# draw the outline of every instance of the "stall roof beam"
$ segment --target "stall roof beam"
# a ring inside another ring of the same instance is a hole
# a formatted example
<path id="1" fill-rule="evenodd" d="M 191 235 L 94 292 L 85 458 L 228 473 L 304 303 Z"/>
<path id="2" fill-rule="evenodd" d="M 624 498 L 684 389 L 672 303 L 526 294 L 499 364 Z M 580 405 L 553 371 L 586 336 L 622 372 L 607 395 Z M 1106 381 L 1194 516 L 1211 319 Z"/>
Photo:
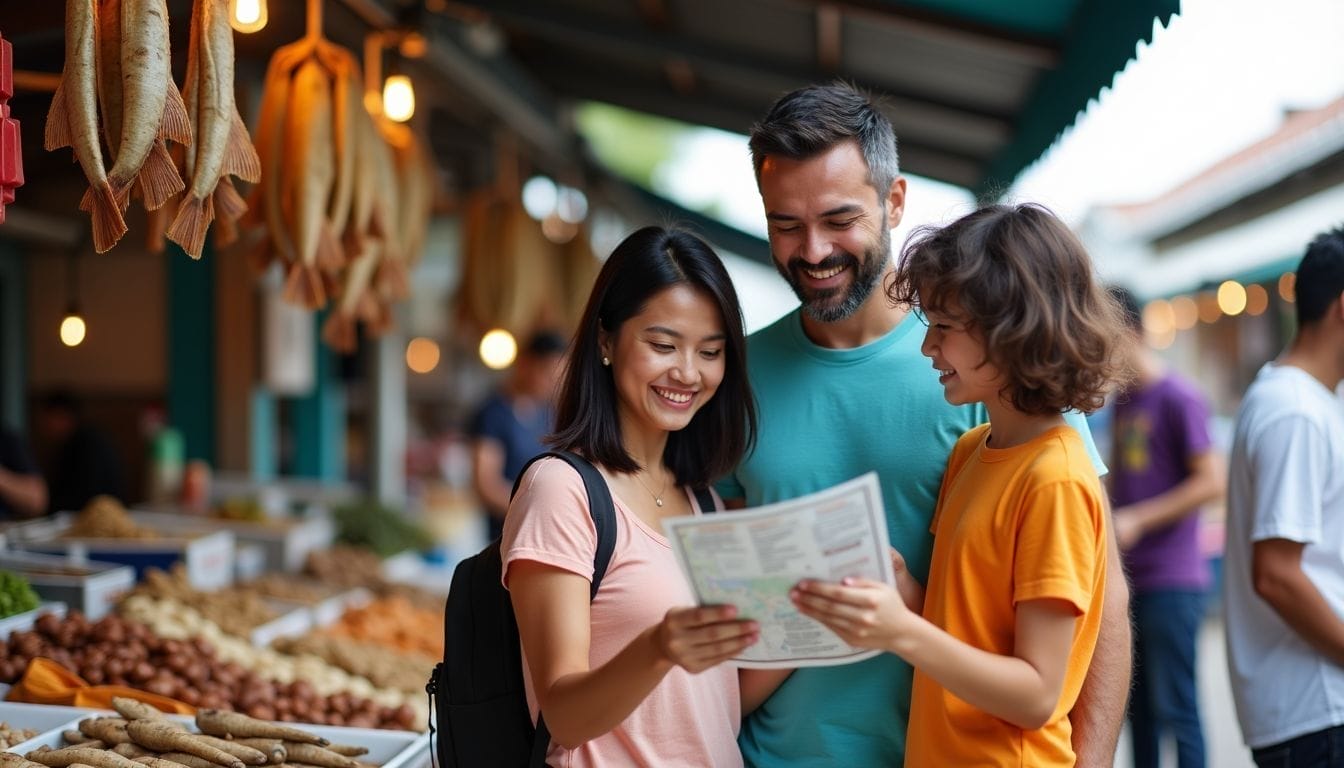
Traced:
<path id="1" fill-rule="evenodd" d="M 547 40 L 600 51 L 634 60 L 665 59 L 682 59 L 694 66 L 732 78 L 784 80 L 800 85 L 832 79 L 838 73 L 817 67 L 802 66 L 736 49 L 730 49 L 692 40 L 688 37 L 656 33 L 644 27 L 595 17 L 580 19 L 568 14 L 549 9 L 545 5 L 509 0 L 458 0 L 458 4 L 487 11 L 502 24 Z M 1006 131 L 1012 116 L 932 93 L 919 93 L 852 77 L 846 77 L 858 86 L 882 93 L 898 108 L 906 107 L 943 112 L 950 119 L 979 122 L 987 130 Z"/>

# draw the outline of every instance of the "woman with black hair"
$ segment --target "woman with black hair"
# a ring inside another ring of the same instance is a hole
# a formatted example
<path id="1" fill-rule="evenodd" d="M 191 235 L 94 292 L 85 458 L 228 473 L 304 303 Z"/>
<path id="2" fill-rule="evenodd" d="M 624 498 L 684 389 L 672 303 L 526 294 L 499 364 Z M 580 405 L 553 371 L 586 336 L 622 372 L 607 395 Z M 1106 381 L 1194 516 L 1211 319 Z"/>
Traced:
<path id="1" fill-rule="evenodd" d="M 745 341 L 739 301 L 720 259 L 704 242 L 685 232 L 649 226 L 632 234 L 615 249 L 597 278 L 575 338 L 562 384 L 552 447 L 580 454 L 600 469 L 616 506 L 616 545 L 608 568 L 590 605 L 596 535 L 581 476 L 559 458 L 538 460 L 524 475 L 507 516 L 501 546 L 504 584 L 510 591 L 523 648 L 529 703 L 534 718 L 541 711 L 552 735 L 547 764 L 570 766 L 636 765 L 741 766 L 736 740 L 743 700 L 737 670 L 723 663 L 759 639 L 755 622 L 737 619 L 733 606 L 695 606 L 661 526 L 663 518 L 701 513 L 694 493 L 734 467 L 755 438 L 755 412 L 745 370 Z M 748 687 L 771 678 L 768 673 L 742 681 Z"/>

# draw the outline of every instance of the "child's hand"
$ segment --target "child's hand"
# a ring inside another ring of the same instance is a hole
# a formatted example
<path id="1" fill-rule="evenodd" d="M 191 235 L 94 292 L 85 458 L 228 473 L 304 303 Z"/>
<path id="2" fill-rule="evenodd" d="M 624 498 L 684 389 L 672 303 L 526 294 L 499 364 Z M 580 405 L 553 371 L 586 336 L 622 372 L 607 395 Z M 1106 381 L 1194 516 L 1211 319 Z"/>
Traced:
<path id="1" fill-rule="evenodd" d="M 693 673 L 698 673 L 736 656 L 759 639 L 759 625 L 754 621 L 737 619 L 737 608 L 730 605 L 716 605 L 694 608 L 675 608 L 670 610 L 654 630 L 653 641 L 657 651 L 664 659 Z"/>
<path id="2" fill-rule="evenodd" d="M 808 580 L 801 581 L 789 595 L 800 612 L 820 622 L 852 646 L 890 651 L 896 639 L 901 636 L 918 617 L 907 605 L 901 594 L 890 585 L 865 579 L 847 578 L 838 584 Z"/>

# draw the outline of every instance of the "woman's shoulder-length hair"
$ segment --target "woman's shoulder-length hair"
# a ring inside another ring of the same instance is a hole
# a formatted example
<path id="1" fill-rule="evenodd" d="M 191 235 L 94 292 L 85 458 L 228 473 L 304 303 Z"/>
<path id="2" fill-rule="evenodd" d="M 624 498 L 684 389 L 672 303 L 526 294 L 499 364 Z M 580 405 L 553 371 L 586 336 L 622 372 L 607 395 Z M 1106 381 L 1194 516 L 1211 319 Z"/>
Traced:
<path id="1" fill-rule="evenodd" d="M 670 434 L 663 460 L 681 485 L 702 487 L 733 470 L 756 438 L 755 406 L 746 371 L 746 341 L 740 304 L 729 275 L 717 254 L 703 240 L 683 230 L 651 226 L 637 230 L 616 247 L 598 274 L 575 335 L 556 407 L 556 430 L 547 441 L 556 448 L 576 451 L 618 473 L 634 472 L 641 468 L 623 447 L 617 411 L 618 398 L 611 369 L 603 365 L 599 342 L 602 333 L 615 334 L 626 320 L 639 313 L 653 296 L 675 285 L 687 285 L 704 294 L 719 310 L 725 333 L 725 375 L 716 393 L 697 413 L 686 428 Z"/>

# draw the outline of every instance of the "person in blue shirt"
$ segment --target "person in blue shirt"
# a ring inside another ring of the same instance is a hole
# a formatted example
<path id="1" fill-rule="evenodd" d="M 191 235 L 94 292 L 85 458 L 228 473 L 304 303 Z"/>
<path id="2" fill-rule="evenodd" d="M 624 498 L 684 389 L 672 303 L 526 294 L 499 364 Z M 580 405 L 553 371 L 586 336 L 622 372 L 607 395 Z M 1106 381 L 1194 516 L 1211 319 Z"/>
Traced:
<path id="1" fill-rule="evenodd" d="M 543 439 L 553 428 L 555 388 L 565 356 L 566 340 L 553 331 L 540 331 L 533 334 L 525 343 L 510 375 L 501 388 L 487 397 L 477 410 L 471 424 L 473 471 L 473 485 L 487 512 L 491 541 L 501 534 L 513 484 L 519 473 L 531 457 L 545 450 Z"/>
<path id="2" fill-rule="evenodd" d="M 907 185 L 899 173 L 895 135 L 890 122 L 864 95 L 845 84 L 811 86 L 783 96 L 751 133 L 750 146 L 776 268 L 797 294 L 802 306 L 749 338 L 748 368 L 758 402 L 759 426 L 756 447 L 717 488 L 724 498 L 752 506 L 803 496 L 875 469 L 879 474 L 892 546 L 902 553 L 913 577 L 925 583 L 932 547 L 931 520 L 949 452 L 960 434 L 988 420 L 983 406 L 951 406 L 945 401 L 937 376 L 919 350 L 926 329 L 917 317 L 888 301 L 880 286 L 892 273 L 890 230 L 900 224 Z M 747 766 L 902 766 L 912 680 L 912 668 L 893 654 L 885 654 L 851 665 L 797 669 L 743 724 L 739 742 Z M 1111 766 L 1131 678 L 1128 594 L 1123 579 L 1110 579 L 1096 654 L 1078 703 L 1070 714 L 1079 766 Z M 1104 470 L 1081 415 L 1068 414 L 1100 469 Z M 1110 573 L 1121 573 L 1113 540 L 1108 553 Z"/>

